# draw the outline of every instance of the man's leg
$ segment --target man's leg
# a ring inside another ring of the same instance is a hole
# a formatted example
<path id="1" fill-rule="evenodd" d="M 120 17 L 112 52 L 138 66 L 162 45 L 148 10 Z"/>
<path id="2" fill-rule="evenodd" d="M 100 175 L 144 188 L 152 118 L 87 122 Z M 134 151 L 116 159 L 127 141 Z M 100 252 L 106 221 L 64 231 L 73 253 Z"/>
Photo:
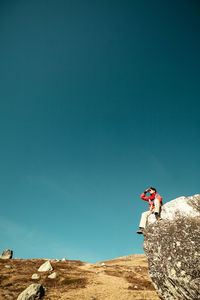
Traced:
<path id="1" fill-rule="evenodd" d="M 155 207 L 154 211 L 155 215 L 159 216 L 161 211 L 161 204 L 159 200 L 157 199 L 155 199 L 154 203 L 155 201 Z"/>
<path id="2" fill-rule="evenodd" d="M 152 213 L 152 211 L 147 211 L 143 213 L 142 214 L 139 227 L 141 228 L 145 228 L 147 223 L 148 218 Z"/>

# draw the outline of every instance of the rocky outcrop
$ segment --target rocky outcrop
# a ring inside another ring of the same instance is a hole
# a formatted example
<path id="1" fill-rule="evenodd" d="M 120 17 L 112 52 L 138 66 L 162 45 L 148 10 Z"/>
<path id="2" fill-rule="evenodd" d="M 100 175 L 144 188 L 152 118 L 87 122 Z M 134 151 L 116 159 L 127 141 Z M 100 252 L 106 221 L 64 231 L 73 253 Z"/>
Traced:
<path id="1" fill-rule="evenodd" d="M 41 284 L 32 284 L 18 296 L 17 300 L 28 300 L 41 299 L 44 295 L 44 289 Z"/>
<path id="2" fill-rule="evenodd" d="M 149 225 L 144 234 L 144 241 L 143 246 L 147 256 L 149 267 L 149 273 L 151 277 L 158 294 L 161 299 L 174 300 L 195 300 L 200 299 L 200 195 L 196 195 L 191 197 L 181 197 L 169 202 L 163 206 L 161 214 L 161 220 L 157 221 L 153 214 L 149 219 Z"/>
<path id="3" fill-rule="evenodd" d="M 3 252 L 1 256 L 0 254 L 0 258 L 3 259 L 12 259 L 13 253 L 13 251 L 8 249 L 4 251 Z"/>

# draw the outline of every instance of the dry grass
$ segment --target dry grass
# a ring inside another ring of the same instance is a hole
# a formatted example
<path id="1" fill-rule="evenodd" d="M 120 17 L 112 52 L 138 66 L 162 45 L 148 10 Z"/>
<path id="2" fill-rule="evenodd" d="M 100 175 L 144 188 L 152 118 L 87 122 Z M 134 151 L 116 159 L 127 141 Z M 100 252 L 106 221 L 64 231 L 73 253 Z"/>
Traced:
<path id="1" fill-rule="evenodd" d="M 148 277 L 147 262 L 145 256 L 132 256 L 106 261 L 103 267 L 101 263 L 95 264 L 89 264 L 78 261 L 66 261 L 66 262 L 50 260 L 54 270 L 51 272 L 37 272 L 38 268 L 46 261 L 41 259 L 21 260 L 23 259 L 4 260 L 0 259 L 0 300 L 8 299 L 6 295 L 10 295 L 10 299 L 17 299 L 17 296 L 32 283 L 40 283 L 45 289 L 45 295 L 42 299 L 57 300 L 69 300 L 82 299 L 89 300 L 93 299 L 98 300 L 113 300 L 134 299 L 143 300 L 147 299 L 155 300 L 160 298 L 156 294 L 150 278 Z M 33 273 L 38 273 L 42 277 L 38 280 L 30 279 Z M 57 279 L 49 279 L 48 276 L 53 272 L 57 273 Z M 5 268 L 7 264 L 12 268 Z"/>

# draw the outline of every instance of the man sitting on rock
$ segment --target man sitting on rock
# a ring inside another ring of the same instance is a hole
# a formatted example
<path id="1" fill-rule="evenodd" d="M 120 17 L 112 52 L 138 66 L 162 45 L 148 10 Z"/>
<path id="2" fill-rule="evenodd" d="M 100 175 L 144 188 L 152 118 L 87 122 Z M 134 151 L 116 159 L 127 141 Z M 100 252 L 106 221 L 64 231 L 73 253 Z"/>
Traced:
<path id="1" fill-rule="evenodd" d="M 143 232 L 147 224 L 148 218 L 152 213 L 154 213 L 157 220 L 158 219 L 160 218 L 161 207 L 162 205 L 162 198 L 157 192 L 155 188 L 151 187 L 150 188 L 145 191 L 145 192 L 141 194 L 140 198 L 144 200 L 149 202 L 149 211 L 142 213 L 141 219 L 139 227 L 140 229 L 136 232 L 139 234 L 143 234 Z M 149 197 L 145 194 L 148 193 L 151 195 Z"/>

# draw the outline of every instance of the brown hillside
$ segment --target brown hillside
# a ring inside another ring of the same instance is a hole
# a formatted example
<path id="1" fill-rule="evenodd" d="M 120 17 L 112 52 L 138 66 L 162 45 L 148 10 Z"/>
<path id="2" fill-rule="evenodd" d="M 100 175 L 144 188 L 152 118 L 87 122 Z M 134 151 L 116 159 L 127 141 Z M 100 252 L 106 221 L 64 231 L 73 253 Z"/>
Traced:
<path id="1" fill-rule="evenodd" d="M 148 267 L 145 255 L 132 255 L 104 262 L 95 264 L 84 263 L 79 261 L 62 261 L 50 260 L 54 270 L 50 272 L 37 272 L 38 268 L 46 261 L 43 259 L 32 259 L 26 260 L 18 259 L 6 260 L 0 259 L 0 300 L 11 299 L 16 299 L 19 294 L 32 283 L 41 283 L 45 289 L 45 293 L 44 300 L 83 300 L 125 300 L 129 299 L 146 300 L 154 300 L 159 299 L 155 291 L 148 273 Z M 31 279 L 32 273 L 37 273 L 41 275 L 41 279 L 37 280 Z M 54 272 L 58 273 L 56 279 L 49 279 L 47 276 Z"/>

